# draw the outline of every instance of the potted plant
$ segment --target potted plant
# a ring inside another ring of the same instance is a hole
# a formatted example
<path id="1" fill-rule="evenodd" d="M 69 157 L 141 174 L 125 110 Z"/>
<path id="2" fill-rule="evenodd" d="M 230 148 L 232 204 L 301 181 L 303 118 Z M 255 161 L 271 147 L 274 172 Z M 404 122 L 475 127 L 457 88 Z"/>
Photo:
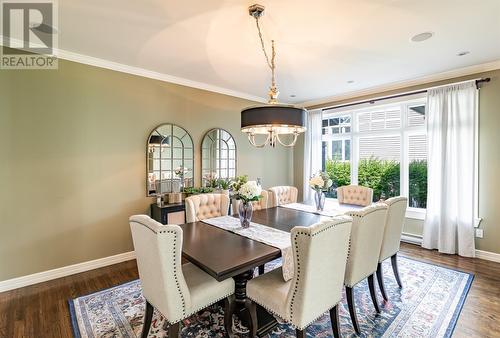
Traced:
<path id="1" fill-rule="evenodd" d="M 331 187 L 333 183 L 326 172 L 318 172 L 315 176 L 311 177 L 309 181 L 309 185 L 315 192 L 315 197 L 316 209 L 319 211 L 323 211 L 325 202 L 325 192 Z"/>
<path id="2" fill-rule="evenodd" d="M 228 196 L 229 196 L 229 190 L 232 182 L 231 179 L 225 178 L 220 178 L 217 180 L 217 184 L 218 192 L 219 192 Z"/>
<path id="3" fill-rule="evenodd" d="M 218 178 L 216 173 L 214 172 L 210 172 L 203 176 L 204 183 L 205 187 L 216 188 L 218 187 Z"/>

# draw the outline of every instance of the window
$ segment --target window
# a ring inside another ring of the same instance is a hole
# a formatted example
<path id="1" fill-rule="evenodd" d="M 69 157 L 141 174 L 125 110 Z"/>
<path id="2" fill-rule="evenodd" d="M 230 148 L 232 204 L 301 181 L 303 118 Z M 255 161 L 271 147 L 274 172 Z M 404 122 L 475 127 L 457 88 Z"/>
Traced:
<path id="1" fill-rule="evenodd" d="M 351 117 L 347 115 L 348 116 L 342 116 L 325 119 L 323 119 L 322 124 L 322 135 L 335 134 L 340 134 L 349 133 L 351 130 Z"/>
<path id="2" fill-rule="evenodd" d="M 323 112 L 322 137 L 323 170 L 327 172 L 334 182 L 332 189 L 326 196 L 336 198 L 335 188 L 342 185 L 355 184 L 371 187 L 374 191 L 374 201 L 400 195 L 408 196 L 409 202 L 409 208 L 426 208 L 427 190 L 427 140 L 425 128 L 425 98 L 415 98 L 408 100 L 389 104 L 359 108 L 347 111 Z"/>

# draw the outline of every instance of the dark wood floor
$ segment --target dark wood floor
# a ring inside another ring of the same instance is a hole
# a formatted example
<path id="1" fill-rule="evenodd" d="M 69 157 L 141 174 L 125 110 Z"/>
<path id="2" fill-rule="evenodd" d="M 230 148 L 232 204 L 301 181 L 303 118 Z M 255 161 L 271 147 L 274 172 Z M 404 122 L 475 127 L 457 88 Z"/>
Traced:
<path id="1" fill-rule="evenodd" d="M 111 266 L 11 291 L 0 293 L 0 337 L 10 338 L 19 337 L 71 337 L 72 333 L 68 309 L 67 300 L 120 284 L 138 278 L 135 261 L 129 261 Z M 470 259 L 441 254 L 434 251 L 425 250 L 415 245 L 403 244 L 401 255 L 446 266 L 475 274 L 475 278 L 465 304 L 454 333 L 454 337 L 500 337 L 500 264 L 476 259 Z"/>

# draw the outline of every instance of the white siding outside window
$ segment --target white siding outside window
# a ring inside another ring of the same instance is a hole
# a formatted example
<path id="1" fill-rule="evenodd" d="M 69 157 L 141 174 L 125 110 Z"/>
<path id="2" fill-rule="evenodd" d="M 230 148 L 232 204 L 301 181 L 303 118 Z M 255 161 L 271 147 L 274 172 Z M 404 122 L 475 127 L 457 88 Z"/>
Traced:
<path id="1" fill-rule="evenodd" d="M 323 169 L 327 160 L 350 163 L 351 178 L 351 184 L 358 184 L 358 174 L 360 161 L 375 160 L 390 164 L 395 168 L 400 168 L 399 179 L 394 180 L 392 192 L 409 197 L 409 212 L 412 218 L 423 218 L 425 209 L 419 209 L 425 204 L 426 188 L 422 190 L 422 180 L 416 177 L 426 177 L 427 141 L 425 126 L 425 97 L 408 98 L 387 104 L 348 107 L 343 110 L 324 110 L 323 115 Z M 394 188 L 394 184 L 399 184 L 399 188 Z M 413 171 L 410 176 L 410 163 Z M 381 196 L 386 198 L 392 196 L 385 196 L 382 192 Z M 416 167 L 420 170 L 417 175 Z M 410 189 L 414 196 L 410 196 Z"/>

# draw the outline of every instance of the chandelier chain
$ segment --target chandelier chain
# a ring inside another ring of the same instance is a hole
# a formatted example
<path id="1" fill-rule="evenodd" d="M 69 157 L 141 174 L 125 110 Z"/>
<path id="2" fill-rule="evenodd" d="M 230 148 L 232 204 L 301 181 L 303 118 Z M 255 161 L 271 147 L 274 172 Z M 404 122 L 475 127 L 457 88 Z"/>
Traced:
<path id="1" fill-rule="evenodd" d="M 258 33 L 261 44 L 261 47 L 267 63 L 268 66 L 272 71 L 274 67 L 274 58 L 275 54 L 274 49 L 274 40 L 272 40 L 273 42 L 272 55 L 272 60 L 269 59 L 265 45 L 264 39 L 263 38 L 261 29 L 258 17 L 255 17 L 257 29 L 258 29 Z"/>
<path id="2" fill-rule="evenodd" d="M 269 95 L 269 103 L 277 103 L 277 99 L 279 92 L 276 86 L 275 75 L 275 71 L 276 67 L 275 62 L 276 53 L 275 48 L 275 41 L 271 39 L 271 58 L 269 58 L 266 48 L 259 21 L 259 17 L 255 15 L 256 24 L 260 41 L 261 43 L 261 48 L 265 57 L 267 64 L 271 71 L 271 85 Z"/>

